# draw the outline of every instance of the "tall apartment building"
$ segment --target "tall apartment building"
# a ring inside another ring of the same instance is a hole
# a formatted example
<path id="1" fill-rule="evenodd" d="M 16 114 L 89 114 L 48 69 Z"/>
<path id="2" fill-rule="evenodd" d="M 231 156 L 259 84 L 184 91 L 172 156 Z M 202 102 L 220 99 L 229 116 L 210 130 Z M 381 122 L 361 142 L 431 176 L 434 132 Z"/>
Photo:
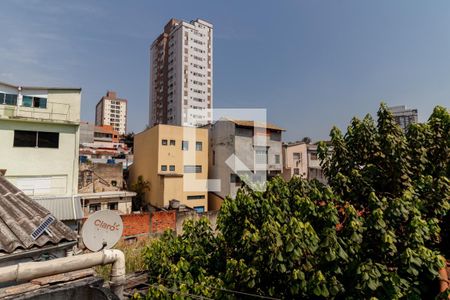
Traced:
<path id="1" fill-rule="evenodd" d="M 125 99 L 118 98 L 116 92 L 112 91 L 107 91 L 107 94 L 100 99 L 96 106 L 96 114 L 95 125 L 100 126 L 107 125 L 111 125 L 115 131 L 117 131 L 122 135 L 126 134 L 127 126 L 127 100 Z"/>
<path id="2" fill-rule="evenodd" d="M 153 126 L 157 124 L 169 124 L 181 126 L 200 126 L 210 123 L 211 115 L 210 110 L 213 105 L 213 49 L 212 45 L 213 37 L 213 25 L 203 20 L 198 19 L 189 23 L 171 18 L 164 28 L 164 32 L 152 43 L 150 58 L 151 63 L 150 74 L 150 118 L 149 125 Z"/>
<path id="3" fill-rule="evenodd" d="M 418 121 L 418 110 L 416 109 L 407 109 L 406 106 L 402 105 L 401 106 L 397 106 L 389 107 L 388 109 L 390 110 L 394 117 L 395 121 L 399 124 L 401 128 L 405 131 L 410 124 L 419 122 Z"/>

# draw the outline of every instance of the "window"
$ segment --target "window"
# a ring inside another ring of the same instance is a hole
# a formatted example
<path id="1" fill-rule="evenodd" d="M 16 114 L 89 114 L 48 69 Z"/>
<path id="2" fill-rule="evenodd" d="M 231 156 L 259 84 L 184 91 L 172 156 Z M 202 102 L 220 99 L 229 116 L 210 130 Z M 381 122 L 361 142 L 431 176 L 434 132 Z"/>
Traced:
<path id="1" fill-rule="evenodd" d="M 258 164 L 267 164 L 267 149 L 256 149 L 255 152 L 255 163 Z"/>
<path id="2" fill-rule="evenodd" d="M 175 146 L 176 144 L 175 140 L 170 140 L 170 146 Z"/>
<path id="3" fill-rule="evenodd" d="M 27 96 L 23 96 L 22 101 L 22 106 L 26 107 L 45 108 L 47 107 L 47 100 L 46 98 Z"/>
<path id="4" fill-rule="evenodd" d="M 161 171 L 164 171 L 162 172 L 167 171 L 167 165 L 161 165 Z"/>
<path id="5" fill-rule="evenodd" d="M 187 200 L 198 200 L 205 199 L 205 195 L 190 195 L 192 196 L 187 196 Z"/>
<path id="6" fill-rule="evenodd" d="M 240 127 L 236 127 L 235 132 L 236 136 L 253 137 L 254 134 L 253 129 L 253 128 Z"/>
<path id="7" fill-rule="evenodd" d="M 167 140 L 165 139 L 162 140 L 162 145 L 166 146 L 167 144 Z"/>
<path id="8" fill-rule="evenodd" d="M 317 156 L 317 152 L 311 152 L 310 155 L 310 159 L 313 160 L 317 160 L 318 159 Z"/>
<path id="9" fill-rule="evenodd" d="M 112 180 L 111 183 L 112 186 L 115 187 L 117 186 L 117 181 L 116 180 Z"/>
<path id="10" fill-rule="evenodd" d="M 187 141 L 182 141 L 182 150 L 187 151 L 189 148 L 189 142 Z"/>
<path id="11" fill-rule="evenodd" d="M 299 168 L 294 168 L 294 175 L 299 175 Z"/>
<path id="12" fill-rule="evenodd" d="M 237 184 L 241 183 L 241 181 L 240 177 L 236 174 L 230 174 L 230 183 L 237 183 Z"/>
<path id="13" fill-rule="evenodd" d="M 33 100 L 33 107 L 44 108 L 48 107 L 47 106 L 47 99 L 45 98 L 34 97 Z"/>
<path id="14" fill-rule="evenodd" d="M 215 151 L 213 149 L 212 154 L 212 165 L 214 166 L 215 165 L 216 155 Z"/>
<path id="15" fill-rule="evenodd" d="M 12 105 L 16 105 L 17 103 L 17 95 L 12 94 L 8 94 L 0 93 L 0 104 Z"/>
<path id="16" fill-rule="evenodd" d="M 118 210 L 118 202 L 111 202 L 113 203 L 108 203 L 108 209 L 111 210 Z"/>
<path id="17" fill-rule="evenodd" d="M 29 131 L 15 130 L 14 133 L 14 141 L 13 146 L 16 147 L 36 147 L 37 139 L 37 132 L 33 131 Z"/>
<path id="18" fill-rule="evenodd" d="M 175 171 L 175 166 L 174 165 L 170 165 L 169 168 L 170 171 Z"/>
<path id="19" fill-rule="evenodd" d="M 101 209 L 101 204 L 99 203 L 93 203 L 95 204 L 90 204 L 89 207 L 89 213 L 95 213 L 93 212 L 97 211 Z"/>
<path id="20" fill-rule="evenodd" d="M 196 151 L 202 151 L 202 142 L 196 142 Z"/>
<path id="21" fill-rule="evenodd" d="M 302 155 L 300 154 L 302 153 L 294 152 L 293 155 L 293 160 L 301 160 Z"/>
<path id="22" fill-rule="evenodd" d="M 280 164 L 280 156 L 281 155 L 277 154 L 274 156 L 275 160 L 275 164 Z"/>
<path id="23" fill-rule="evenodd" d="M 40 132 L 32 131 L 14 130 L 14 138 L 13 147 L 29 147 L 50 148 L 59 148 L 59 133 L 49 132 Z"/>
<path id="24" fill-rule="evenodd" d="M 281 132 L 279 131 L 270 131 L 270 140 L 275 141 L 281 141 Z"/>
<path id="25" fill-rule="evenodd" d="M 184 168 L 184 173 L 202 173 L 202 166 L 200 165 L 185 165 Z"/>
<path id="26" fill-rule="evenodd" d="M 59 146 L 59 133 L 49 132 L 38 132 L 37 137 L 38 135 L 38 147 L 41 148 L 58 148 Z"/>
<path id="27" fill-rule="evenodd" d="M 198 213 L 203 213 L 205 211 L 204 206 L 194 206 L 194 210 Z"/>

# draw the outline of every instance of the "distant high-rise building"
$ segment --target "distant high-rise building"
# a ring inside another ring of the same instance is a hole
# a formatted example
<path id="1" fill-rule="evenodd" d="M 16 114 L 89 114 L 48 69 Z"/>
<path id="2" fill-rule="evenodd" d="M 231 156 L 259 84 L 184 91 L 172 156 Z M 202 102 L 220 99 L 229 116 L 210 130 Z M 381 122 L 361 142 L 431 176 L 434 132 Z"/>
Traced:
<path id="1" fill-rule="evenodd" d="M 100 126 L 107 125 L 111 125 L 114 130 L 119 132 L 122 135 L 126 133 L 127 127 L 127 100 L 125 99 L 118 98 L 116 92 L 112 91 L 107 91 L 107 94 L 100 99 L 96 106 L 96 116 L 95 125 Z"/>
<path id="2" fill-rule="evenodd" d="M 402 105 L 400 106 L 396 106 L 390 107 L 388 108 L 393 115 L 396 122 L 397 123 L 399 124 L 401 128 L 405 131 L 410 124 L 419 122 L 418 121 L 418 113 L 417 109 L 407 109 L 406 106 Z"/>
<path id="3" fill-rule="evenodd" d="M 213 86 L 212 82 L 213 62 L 213 49 L 212 45 L 213 35 L 213 25 L 205 21 L 198 19 L 189 23 L 171 18 L 164 28 L 164 32 L 152 43 L 150 58 L 151 63 L 150 74 L 150 117 L 149 125 L 153 126 L 157 124 L 168 124 L 182 126 L 200 126 L 210 123 L 211 115 L 210 110 L 213 104 Z"/>

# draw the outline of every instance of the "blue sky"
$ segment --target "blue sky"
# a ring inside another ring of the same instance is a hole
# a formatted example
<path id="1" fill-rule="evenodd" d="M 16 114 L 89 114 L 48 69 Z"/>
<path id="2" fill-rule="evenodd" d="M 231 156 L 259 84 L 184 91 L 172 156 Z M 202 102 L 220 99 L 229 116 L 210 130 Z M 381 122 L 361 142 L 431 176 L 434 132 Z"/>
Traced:
<path id="1" fill-rule="evenodd" d="M 3 38 L 0 44 L 0 81 L 24 85 L 69 86 L 82 87 L 82 120 L 93 120 L 95 105 L 108 89 L 117 91 L 118 95 L 129 100 L 129 129 L 139 133 L 148 123 L 149 46 L 171 17 L 187 20 L 203 18 L 214 24 L 214 106 L 218 108 L 268 108 L 268 120 L 287 129 L 284 140 L 296 140 L 309 135 L 313 140 L 326 139 L 333 124 L 345 129 L 353 115 L 361 117 L 368 113 L 375 113 L 381 100 L 391 105 L 403 104 L 419 110 L 419 120 L 426 120 L 435 105 L 450 106 L 450 1 L 323 1 L 319 0 L 303 1 L 153 1 L 145 0 L 123 1 L 1 0 L 0 34 Z"/>

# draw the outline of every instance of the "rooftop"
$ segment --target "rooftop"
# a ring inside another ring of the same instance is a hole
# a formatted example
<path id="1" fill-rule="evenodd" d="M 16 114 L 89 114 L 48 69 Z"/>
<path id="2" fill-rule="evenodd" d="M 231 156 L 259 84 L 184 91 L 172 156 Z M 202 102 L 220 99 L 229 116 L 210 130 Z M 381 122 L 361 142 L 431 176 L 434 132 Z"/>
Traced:
<path id="1" fill-rule="evenodd" d="M 31 237 L 31 233 L 43 222 L 44 218 L 50 214 L 49 211 L 26 195 L 12 184 L 4 177 L 0 175 L 0 253 L 11 253 L 18 249 L 28 250 L 36 247 L 39 248 L 51 244 L 55 245 L 65 241 L 75 241 L 77 237 L 76 233 L 58 219 L 49 226 L 48 231 L 50 235 L 45 233 L 35 240 Z"/>
<path id="2" fill-rule="evenodd" d="M 77 90 L 81 91 L 82 90 L 81 87 L 51 87 L 33 86 L 24 86 L 14 85 L 9 83 L 3 82 L 0 81 L 0 85 L 4 85 L 12 88 L 21 89 L 43 90 Z"/>
<path id="3" fill-rule="evenodd" d="M 243 120 L 236 120 L 230 119 L 228 120 L 239 126 L 246 127 L 250 127 L 265 128 L 273 130 L 284 131 L 286 130 L 282 128 L 275 125 L 271 123 L 255 121 Z"/>

